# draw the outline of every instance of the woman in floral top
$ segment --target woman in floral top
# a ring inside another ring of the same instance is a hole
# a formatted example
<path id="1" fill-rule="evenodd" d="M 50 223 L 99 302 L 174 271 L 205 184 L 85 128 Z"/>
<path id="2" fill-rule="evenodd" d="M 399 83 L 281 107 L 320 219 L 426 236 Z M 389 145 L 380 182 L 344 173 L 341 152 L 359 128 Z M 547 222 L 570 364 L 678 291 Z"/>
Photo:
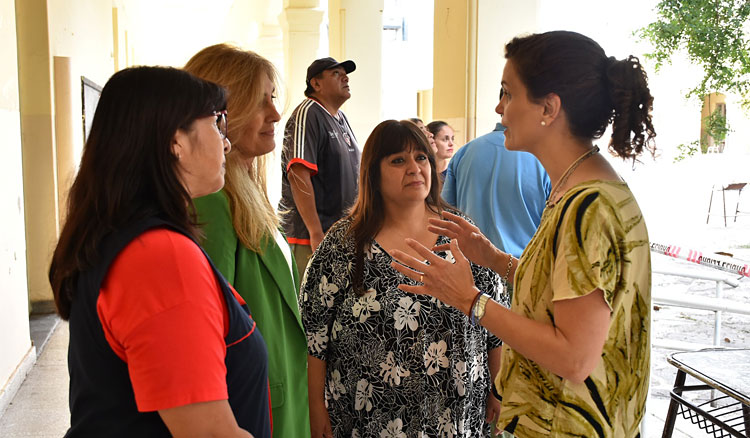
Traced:
<path id="1" fill-rule="evenodd" d="M 389 120 L 377 126 L 363 148 L 359 197 L 350 215 L 332 227 L 313 256 L 306 272 L 301 291 L 302 316 L 308 339 L 309 389 L 312 437 L 486 437 L 491 429 L 484 419 L 496 417 L 499 404 L 490 394 L 491 379 L 497 370 L 501 342 L 456 309 L 445 305 L 434 298 L 410 295 L 398 289 L 399 284 L 411 281 L 392 268 L 390 252 L 394 250 L 410 251 L 404 240 L 408 236 L 430 247 L 447 243 L 448 239 L 425 230 L 429 218 L 437 218 L 446 207 L 441 200 L 434 159 L 424 135 L 413 123 Z M 499 294 L 497 274 L 488 269 L 473 264 L 471 268 L 477 287 L 501 302 L 508 300 Z M 451 252 L 436 252 L 438 256 L 451 261 Z"/>

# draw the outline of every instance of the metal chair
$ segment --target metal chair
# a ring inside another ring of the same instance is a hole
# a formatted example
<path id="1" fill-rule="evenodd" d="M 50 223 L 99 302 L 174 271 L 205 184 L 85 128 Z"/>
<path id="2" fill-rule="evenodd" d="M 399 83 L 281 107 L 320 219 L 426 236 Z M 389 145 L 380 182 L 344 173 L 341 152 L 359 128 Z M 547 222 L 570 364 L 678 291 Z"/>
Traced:
<path id="1" fill-rule="evenodd" d="M 737 191 L 737 199 L 735 211 L 733 215 L 729 215 L 734 217 L 734 222 L 736 222 L 739 211 L 739 206 L 740 196 L 743 189 L 748 183 L 732 183 L 724 186 L 724 185 L 717 187 L 715 184 L 712 188 L 711 196 L 709 202 L 707 217 L 706 223 L 708 224 L 711 213 L 712 200 L 714 192 L 721 191 L 722 195 L 723 211 L 724 223 L 725 227 L 727 226 L 726 199 L 726 195 L 724 194 L 728 191 Z"/>

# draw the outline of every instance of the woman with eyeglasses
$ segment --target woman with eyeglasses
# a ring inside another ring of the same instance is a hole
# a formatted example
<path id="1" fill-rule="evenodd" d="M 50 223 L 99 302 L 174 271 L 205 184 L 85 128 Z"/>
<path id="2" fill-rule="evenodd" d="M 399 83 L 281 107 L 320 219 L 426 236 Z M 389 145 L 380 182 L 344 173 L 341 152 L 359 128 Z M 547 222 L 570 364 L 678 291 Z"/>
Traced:
<path id="1" fill-rule="evenodd" d="M 652 98 L 648 87 L 646 74 L 636 57 L 619 60 L 608 56 L 594 40 L 573 32 L 557 31 L 514 38 L 505 47 L 507 61 L 503 73 L 501 98 L 496 110 L 503 118 L 507 149 L 528 151 L 536 156 L 549 174 L 553 186 L 538 229 L 519 260 L 494 248 L 478 229 L 461 218 L 445 214 L 445 220 L 434 220 L 428 229 L 451 236 L 455 265 L 440 259 L 418 242 L 408 241 L 416 256 L 396 251 L 393 257 L 413 269 L 395 263 L 394 267 L 412 279 L 421 279 L 425 285 L 402 284 L 404 291 L 430 295 L 461 310 L 504 341 L 501 369 L 494 382 L 502 402 L 498 428 L 519 437 L 638 437 L 649 386 L 650 332 L 650 247 L 645 220 L 632 193 L 594 143 L 612 123 L 609 151 L 618 158 L 635 160 L 645 150 L 653 151 Z M 510 310 L 500 305 L 475 287 L 467 260 L 493 269 L 514 285 Z"/>
<path id="2" fill-rule="evenodd" d="M 225 155 L 231 148 L 226 136 L 225 89 L 175 68 L 139 67 L 122 70 L 111 77 L 103 89 L 77 175 L 69 194 L 67 218 L 52 259 L 49 276 L 60 317 L 69 321 L 70 338 L 69 353 L 71 427 L 65 437 L 271 437 L 271 426 L 265 342 L 242 299 L 229 285 L 195 241 L 198 234 L 192 199 L 218 191 L 224 184 Z"/>
<path id="3" fill-rule="evenodd" d="M 298 273 L 292 258 L 289 244 L 279 230 L 279 220 L 268 198 L 266 187 L 268 155 L 275 149 L 275 126 L 280 118 L 275 106 L 278 73 L 272 63 L 258 54 L 224 44 L 219 44 L 205 48 L 192 57 L 184 69 L 199 77 L 222 85 L 228 90 L 228 109 L 231 115 L 228 134 L 233 146 L 227 157 L 226 185 L 221 191 L 196 199 L 195 203 L 204 236 L 202 242 L 204 248 L 219 269 L 245 300 L 267 343 L 273 424 L 273 436 L 278 437 L 309 437 L 306 357 L 307 348 L 297 300 L 299 285 Z"/>

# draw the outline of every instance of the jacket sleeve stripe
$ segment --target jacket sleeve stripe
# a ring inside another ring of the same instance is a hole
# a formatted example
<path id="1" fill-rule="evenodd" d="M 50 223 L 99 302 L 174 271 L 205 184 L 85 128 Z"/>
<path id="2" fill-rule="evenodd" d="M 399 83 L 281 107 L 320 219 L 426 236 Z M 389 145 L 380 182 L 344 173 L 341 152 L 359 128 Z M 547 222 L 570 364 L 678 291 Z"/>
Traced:
<path id="1" fill-rule="evenodd" d="M 300 107 L 295 121 L 294 134 L 294 158 L 304 158 L 305 137 L 308 111 L 311 105 L 315 101 L 307 100 Z"/>

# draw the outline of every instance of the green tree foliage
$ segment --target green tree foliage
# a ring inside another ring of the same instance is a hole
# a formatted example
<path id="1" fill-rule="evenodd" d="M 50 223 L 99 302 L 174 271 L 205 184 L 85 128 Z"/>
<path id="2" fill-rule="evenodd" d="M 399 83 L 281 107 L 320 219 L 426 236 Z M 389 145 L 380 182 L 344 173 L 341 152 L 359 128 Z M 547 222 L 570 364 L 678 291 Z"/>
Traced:
<path id="1" fill-rule="evenodd" d="M 720 111 L 716 110 L 704 119 L 706 130 L 706 134 L 714 139 L 715 142 L 722 143 L 726 138 L 728 133 L 732 130 L 727 122 L 726 118 Z"/>
<path id="2" fill-rule="evenodd" d="M 702 99 L 704 95 L 713 92 L 731 92 L 742 96 L 744 108 L 750 108 L 750 41 L 745 32 L 750 22 L 750 0 L 660 0 L 656 7 L 658 20 L 637 31 L 636 35 L 651 42 L 654 47 L 653 53 L 646 54 L 646 58 L 653 60 L 657 71 L 663 65 L 670 62 L 673 55 L 687 53 L 689 61 L 703 68 L 704 76 L 699 84 L 688 92 L 687 97 L 695 97 Z"/>

